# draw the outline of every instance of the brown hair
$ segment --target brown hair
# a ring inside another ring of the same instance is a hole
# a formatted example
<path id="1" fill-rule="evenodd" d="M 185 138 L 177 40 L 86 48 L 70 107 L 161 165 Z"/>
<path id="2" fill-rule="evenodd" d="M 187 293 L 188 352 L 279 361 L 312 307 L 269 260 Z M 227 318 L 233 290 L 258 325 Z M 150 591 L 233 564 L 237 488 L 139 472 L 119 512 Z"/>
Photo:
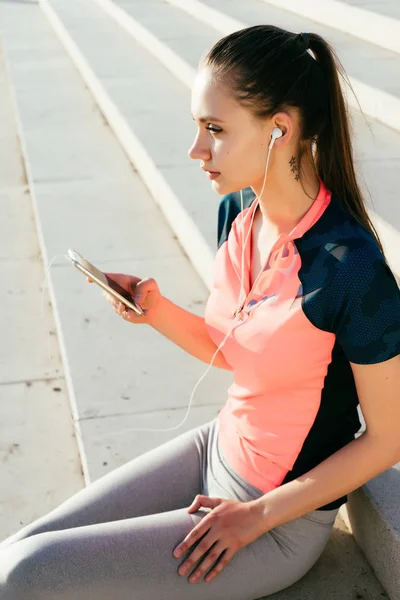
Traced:
<path id="1" fill-rule="evenodd" d="M 330 44 L 318 34 L 308 33 L 305 37 L 272 25 L 258 25 L 239 30 L 219 40 L 201 61 L 201 66 L 208 66 L 212 69 L 214 78 L 230 86 L 237 100 L 244 106 L 250 109 L 255 117 L 266 118 L 293 107 L 299 116 L 300 133 L 297 160 L 301 176 L 301 159 L 305 151 L 304 141 L 311 141 L 313 163 L 317 174 L 353 217 L 374 237 L 386 262 L 382 244 L 367 212 L 364 199 L 359 187 L 354 167 L 348 110 L 339 81 L 339 73 L 352 89 L 342 64 Z M 307 52 L 307 47 L 312 51 L 315 59 Z"/>

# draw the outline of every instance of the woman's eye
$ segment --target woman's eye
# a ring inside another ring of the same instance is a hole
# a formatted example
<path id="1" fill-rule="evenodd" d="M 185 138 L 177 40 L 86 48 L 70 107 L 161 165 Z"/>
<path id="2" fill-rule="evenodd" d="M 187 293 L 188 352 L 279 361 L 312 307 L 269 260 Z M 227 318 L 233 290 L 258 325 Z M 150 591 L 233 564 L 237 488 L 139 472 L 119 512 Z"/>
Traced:
<path id="1" fill-rule="evenodd" d="M 221 133 L 222 131 L 222 129 L 217 129 L 211 126 L 210 126 L 206 128 L 207 130 L 212 132 L 213 133 L 218 134 L 216 133 Z"/>

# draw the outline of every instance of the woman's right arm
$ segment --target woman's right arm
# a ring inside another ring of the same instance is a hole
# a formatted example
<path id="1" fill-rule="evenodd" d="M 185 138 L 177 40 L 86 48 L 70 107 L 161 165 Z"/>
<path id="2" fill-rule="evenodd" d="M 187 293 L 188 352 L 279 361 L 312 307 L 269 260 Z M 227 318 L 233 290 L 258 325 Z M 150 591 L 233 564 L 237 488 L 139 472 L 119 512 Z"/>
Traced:
<path id="1" fill-rule="evenodd" d="M 164 297 L 161 297 L 157 310 L 149 323 L 152 327 L 190 354 L 203 361 L 209 364 L 217 349 L 217 347 L 209 336 L 204 318 L 196 315 L 180 307 Z M 221 352 L 217 353 L 212 366 L 228 370 L 232 370 L 231 366 L 227 363 Z"/>

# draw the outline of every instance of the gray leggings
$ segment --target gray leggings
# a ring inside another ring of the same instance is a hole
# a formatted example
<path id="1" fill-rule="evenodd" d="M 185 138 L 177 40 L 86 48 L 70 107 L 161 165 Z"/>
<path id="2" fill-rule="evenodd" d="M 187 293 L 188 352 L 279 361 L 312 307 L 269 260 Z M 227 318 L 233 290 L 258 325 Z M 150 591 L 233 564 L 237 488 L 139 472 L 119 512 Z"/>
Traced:
<path id="1" fill-rule="evenodd" d="M 121 466 L 82 489 L 48 514 L 36 520 L 0 544 L 0 600 L 194 600 L 252 600 L 272 594 L 296 582 L 312 567 L 323 551 L 330 536 L 338 509 L 312 512 L 300 518 L 276 527 L 239 551 L 215 579 L 205 583 L 203 575 L 194 585 L 187 580 L 196 565 L 183 577 L 176 572 L 190 552 L 178 559 L 173 556 L 173 550 L 209 511 L 205 508 L 189 515 L 186 510 L 197 494 L 247 501 L 260 497 L 263 493 L 236 474 L 219 451 L 217 418 L 207 423 L 190 430 Z"/>

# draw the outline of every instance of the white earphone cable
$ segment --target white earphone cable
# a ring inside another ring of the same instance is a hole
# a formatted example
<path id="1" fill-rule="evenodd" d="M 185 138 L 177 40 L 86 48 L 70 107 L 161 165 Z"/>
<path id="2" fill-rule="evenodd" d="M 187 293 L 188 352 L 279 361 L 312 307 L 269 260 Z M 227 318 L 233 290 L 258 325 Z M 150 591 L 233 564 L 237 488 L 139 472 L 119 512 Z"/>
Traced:
<path id="1" fill-rule="evenodd" d="M 243 206 L 243 197 L 242 190 L 240 190 L 241 200 L 241 218 L 242 246 L 241 274 L 241 285 L 237 308 L 236 313 L 239 312 L 241 305 L 242 305 L 241 300 L 243 290 L 244 282 L 244 261 L 245 249 L 250 234 L 252 230 L 252 226 L 256 210 L 256 207 L 254 208 L 251 221 L 245 243 L 243 237 L 244 239 Z M 264 178 L 263 185 L 260 195 L 255 198 L 254 203 L 258 204 L 264 190 L 269 162 L 270 152 L 276 137 L 280 137 L 280 135 L 275 136 L 273 135 L 271 142 L 269 145 Z M 277 127 L 276 130 L 280 131 Z"/>

